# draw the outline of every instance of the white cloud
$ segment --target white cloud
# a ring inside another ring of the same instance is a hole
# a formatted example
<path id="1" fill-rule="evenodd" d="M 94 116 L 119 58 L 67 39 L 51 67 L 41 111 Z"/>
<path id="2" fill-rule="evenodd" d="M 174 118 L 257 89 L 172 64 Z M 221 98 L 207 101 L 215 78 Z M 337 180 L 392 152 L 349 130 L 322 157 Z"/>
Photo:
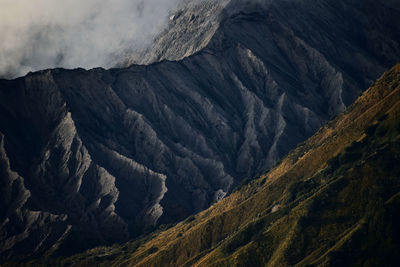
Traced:
<path id="1" fill-rule="evenodd" d="M 73 68 L 78 67 L 90 68 L 99 66 L 106 67 L 111 67 L 115 55 L 127 49 L 140 49 L 149 44 L 153 38 L 167 22 L 171 11 L 175 9 L 180 0 L 58 0 L 0 0 L 0 76 L 14 77 L 25 74 L 29 71 L 55 67 Z"/>

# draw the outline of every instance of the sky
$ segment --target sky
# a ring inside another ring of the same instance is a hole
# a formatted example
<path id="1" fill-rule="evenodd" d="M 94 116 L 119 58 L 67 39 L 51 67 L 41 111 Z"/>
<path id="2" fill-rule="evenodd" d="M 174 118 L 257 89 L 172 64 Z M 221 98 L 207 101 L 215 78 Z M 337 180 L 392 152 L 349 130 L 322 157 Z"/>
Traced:
<path id="1" fill-rule="evenodd" d="M 169 15 L 177 7 L 179 0 L 0 0 L 0 77 L 11 78 L 24 75 L 30 71 L 56 67 L 72 68 L 81 67 L 85 68 L 102 67 L 112 67 L 117 56 L 127 50 L 139 50 L 149 45 L 157 33 L 166 25 Z"/>

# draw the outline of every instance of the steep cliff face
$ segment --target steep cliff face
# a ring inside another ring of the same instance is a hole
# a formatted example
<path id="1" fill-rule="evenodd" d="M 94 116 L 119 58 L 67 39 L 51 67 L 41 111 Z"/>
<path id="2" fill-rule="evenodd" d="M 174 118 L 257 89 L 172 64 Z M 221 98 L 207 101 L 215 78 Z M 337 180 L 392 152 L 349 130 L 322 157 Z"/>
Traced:
<path id="1" fill-rule="evenodd" d="M 9 197 L 2 199 L 1 241 L 8 244 L 1 253 L 3 259 L 18 255 L 26 256 L 51 249 L 55 253 L 69 253 L 86 247 L 133 238 L 156 224 L 174 222 L 207 207 L 225 196 L 244 178 L 252 177 L 268 169 L 291 149 L 311 135 L 330 117 L 342 111 L 374 79 L 393 62 L 400 59 L 398 22 L 400 17 L 398 10 L 369 1 L 320 1 L 316 4 L 303 1 L 271 1 L 266 4 L 244 4 L 233 0 L 214 5 L 209 2 L 197 2 L 197 8 L 190 4 L 188 14 L 183 7 L 171 20 L 173 25 L 156 41 L 154 50 L 147 53 L 143 60 L 150 62 L 165 58 L 181 60 L 160 62 L 145 66 L 134 65 L 118 69 L 68 70 L 58 69 L 39 72 L 12 81 L 0 80 L 0 117 L 2 177 L 2 189 Z M 197 27 L 188 26 L 187 18 Z M 178 40 L 167 46 L 171 38 Z M 19 226 L 11 231 L 12 224 Z M 193 39 L 193 32 L 200 35 Z"/>

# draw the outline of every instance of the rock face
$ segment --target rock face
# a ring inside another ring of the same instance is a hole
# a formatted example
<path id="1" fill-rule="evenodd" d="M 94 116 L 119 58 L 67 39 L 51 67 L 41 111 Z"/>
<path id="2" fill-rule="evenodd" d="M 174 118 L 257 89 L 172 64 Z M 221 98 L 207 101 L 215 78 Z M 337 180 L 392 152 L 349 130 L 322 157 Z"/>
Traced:
<path id="1" fill-rule="evenodd" d="M 351 266 L 397 266 L 400 259 L 400 229 L 396 226 L 400 225 L 400 166 L 396 163 L 400 162 L 400 63 L 382 76 L 345 111 L 320 129 L 317 133 L 288 154 L 275 168 L 235 190 L 232 194 L 205 210 L 169 228 L 135 241 L 109 247 L 100 247 L 62 260 L 63 266 L 164 266 Z M 51 257 L 36 260 L 35 265 L 54 265 Z"/>
<path id="2" fill-rule="evenodd" d="M 92 246 L 127 240 L 158 224 L 174 222 L 203 209 L 224 197 L 244 178 L 252 177 L 267 170 L 291 149 L 311 135 L 326 121 L 343 110 L 388 67 L 400 59 L 400 14 L 397 8 L 372 1 L 267 1 L 263 3 L 236 1 L 223 1 L 216 5 L 206 1 L 186 4 L 171 20 L 171 25 L 155 42 L 154 48 L 143 54 L 143 62 L 156 62 L 149 65 L 137 65 L 115 69 L 71 70 L 57 69 L 38 72 L 12 81 L 0 80 L 0 170 L 1 176 L 0 258 L 36 256 L 46 251 L 54 253 L 72 253 Z"/>
<path id="3" fill-rule="evenodd" d="M 132 64 L 148 64 L 164 60 L 180 60 L 197 52 L 206 47 L 217 31 L 221 23 L 222 14 L 231 0 L 221 0 L 217 1 L 207 0 L 182 0 L 176 12 L 170 16 L 169 24 L 165 29 L 155 40 L 152 46 L 140 54 L 127 55 L 117 66 L 128 66 Z"/>

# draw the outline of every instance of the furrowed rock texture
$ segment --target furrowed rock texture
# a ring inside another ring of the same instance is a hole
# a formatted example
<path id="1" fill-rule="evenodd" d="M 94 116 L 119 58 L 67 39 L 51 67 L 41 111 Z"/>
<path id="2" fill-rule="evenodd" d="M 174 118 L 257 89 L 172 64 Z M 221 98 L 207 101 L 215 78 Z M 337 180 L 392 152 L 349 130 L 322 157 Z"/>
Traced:
<path id="1" fill-rule="evenodd" d="M 148 65 L 114 69 L 72 70 L 55 69 L 38 72 L 12 81 L 0 80 L 0 147 L 1 195 L 0 254 L 2 260 L 20 256 L 38 256 L 42 253 L 67 254 L 98 245 L 128 240 L 159 224 L 175 222 L 220 200 L 245 178 L 251 178 L 269 169 L 291 149 L 311 135 L 328 119 L 342 111 L 389 66 L 400 59 L 399 9 L 373 1 L 302 1 L 268 1 L 264 4 L 229 1 L 213 6 L 208 2 L 197 2 L 198 7 L 186 14 L 184 7 L 172 19 L 170 27 L 156 41 L 154 51 L 148 51 L 144 59 L 149 62 L 168 59 Z M 177 40 L 168 46 L 171 38 Z M 199 11 L 197 16 L 188 13 Z"/>
<path id="2" fill-rule="evenodd" d="M 400 245 L 400 195 L 400 152 L 400 63 L 387 72 L 343 113 L 318 130 L 316 134 L 292 151 L 275 167 L 257 179 L 251 181 L 208 209 L 177 224 L 173 227 L 154 232 L 142 239 L 110 247 L 99 247 L 66 259 L 57 259 L 61 266 L 155 266 L 302 266 L 398 266 Z M 36 265 L 50 265 L 55 260 L 48 258 L 37 260 Z"/>
<path id="3" fill-rule="evenodd" d="M 218 29 L 220 25 L 222 13 L 231 0 L 221 0 L 217 1 L 209 0 L 182 0 L 176 12 L 170 16 L 168 26 L 157 37 L 154 41 L 153 45 L 141 53 L 127 53 L 126 57 L 116 66 L 128 66 L 134 63 L 139 64 L 148 64 L 163 60 L 179 60 L 191 55 L 199 51 L 207 45 Z"/>

